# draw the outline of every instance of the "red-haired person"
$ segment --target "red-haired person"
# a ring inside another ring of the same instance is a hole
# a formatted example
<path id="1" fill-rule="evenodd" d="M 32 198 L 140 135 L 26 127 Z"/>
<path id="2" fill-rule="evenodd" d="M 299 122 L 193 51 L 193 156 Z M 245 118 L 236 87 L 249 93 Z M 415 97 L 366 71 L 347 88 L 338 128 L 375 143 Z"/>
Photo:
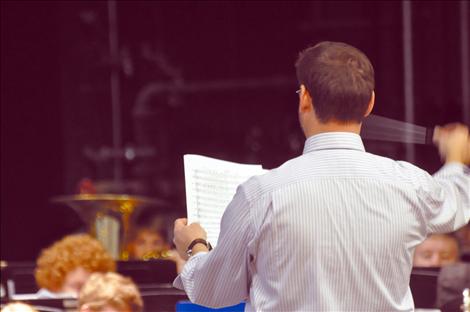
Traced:
<path id="1" fill-rule="evenodd" d="M 413 267 L 440 267 L 455 263 L 459 261 L 459 246 L 457 238 L 450 234 L 434 234 L 429 236 L 426 240 L 416 247 L 413 260 Z"/>
<path id="2" fill-rule="evenodd" d="M 107 272 L 116 270 L 116 264 L 109 253 L 103 247 L 100 242 L 89 235 L 85 234 L 78 234 L 67 236 L 42 251 L 37 261 L 37 266 L 35 272 L 36 282 L 41 289 L 37 295 L 41 297 L 54 297 L 64 295 L 77 296 L 82 286 L 93 272 Z"/>

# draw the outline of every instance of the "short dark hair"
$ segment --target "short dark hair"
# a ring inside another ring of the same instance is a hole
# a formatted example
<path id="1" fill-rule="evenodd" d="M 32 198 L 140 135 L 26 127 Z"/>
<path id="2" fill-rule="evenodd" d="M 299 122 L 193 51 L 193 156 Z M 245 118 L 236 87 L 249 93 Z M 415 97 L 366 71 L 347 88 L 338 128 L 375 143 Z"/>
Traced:
<path id="1" fill-rule="evenodd" d="M 375 84 L 373 67 L 366 55 L 354 47 L 344 43 L 324 41 L 308 48 L 301 52 L 295 64 L 298 83 L 304 85 L 312 98 L 316 115 L 322 123 L 334 120 L 341 122 L 361 122 L 368 107 Z"/>

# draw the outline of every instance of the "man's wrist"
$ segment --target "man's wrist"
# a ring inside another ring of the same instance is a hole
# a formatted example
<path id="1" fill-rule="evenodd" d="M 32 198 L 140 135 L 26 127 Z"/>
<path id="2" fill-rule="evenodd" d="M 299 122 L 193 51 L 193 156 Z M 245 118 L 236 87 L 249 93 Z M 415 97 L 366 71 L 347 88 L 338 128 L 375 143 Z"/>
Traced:
<path id="1" fill-rule="evenodd" d="M 191 257 L 192 256 L 193 256 L 200 252 L 208 252 L 209 250 L 207 246 L 200 243 L 197 243 L 192 249 Z"/>
<path id="2" fill-rule="evenodd" d="M 186 253 L 188 257 L 188 258 L 195 254 L 199 252 L 205 251 L 205 252 L 209 251 L 213 248 L 212 247 L 209 242 L 202 238 L 197 238 L 192 241 L 187 248 Z"/>

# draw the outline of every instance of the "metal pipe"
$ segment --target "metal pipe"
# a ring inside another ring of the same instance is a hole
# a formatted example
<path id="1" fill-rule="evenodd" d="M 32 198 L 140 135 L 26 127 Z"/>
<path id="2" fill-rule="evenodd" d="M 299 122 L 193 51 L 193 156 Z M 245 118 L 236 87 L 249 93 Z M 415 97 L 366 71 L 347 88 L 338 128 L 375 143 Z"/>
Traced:
<path id="1" fill-rule="evenodd" d="M 404 90 L 405 118 L 405 122 L 412 124 L 414 123 L 414 109 L 413 76 L 413 57 L 412 34 L 412 14 L 411 1 L 406 0 L 402 2 L 402 11 L 403 33 L 403 47 L 404 69 Z M 415 147 L 411 144 L 406 144 L 406 160 L 413 163 L 415 159 Z"/>
<path id="2" fill-rule="evenodd" d="M 113 148 L 116 150 L 120 150 L 122 146 L 121 127 L 121 113 L 120 100 L 119 67 L 119 55 L 118 36 L 117 13 L 117 6 L 115 0 L 108 0 L 109 37 L 109 46 L 111 62 L 110 83 L 112 114 L 112 134 Z M 123 171 L 122 160 L 118 158 L 114 158 L 113 163 L 113 177 L 115 181 L 121 181 L 123 177 Z"/>
<path id="3" fill-rule="evenodd" d="M 136 101 L 133 110 L 134 117 L 142 117 L 151 112 L 150 101 L 151 98 L 157 96 L 168 96 L 167 93 L 184 94 L 208 92 L 218 92 L 240 90 L 245 90 L 267 88 L 290 87 L 295 87 L 297 83 L 295 77 L 281 76 L 273 76 L 275 77 L 270 77 L 227 80 L 186 82 L 179 84 L 163 82 L 152 82 L 145 85 L 140 89 L 136 97 Z"/>
<path id="4" fill-rule="evenodd" d="M 460 1 L 460 24 L 461 46 L 461 72 L 462 100 L 462 104 L 463 122 L 470 126 L 470 92 L 469 53 L 469 36 L 468 13 L 468 1 Z"/>

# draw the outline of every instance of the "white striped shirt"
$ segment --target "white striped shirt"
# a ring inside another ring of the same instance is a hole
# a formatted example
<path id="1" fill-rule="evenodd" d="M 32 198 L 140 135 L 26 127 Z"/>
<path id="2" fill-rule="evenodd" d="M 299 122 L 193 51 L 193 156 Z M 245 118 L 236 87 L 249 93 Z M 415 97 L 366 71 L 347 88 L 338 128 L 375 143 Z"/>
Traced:
<path id="1" fill-rule="evenodd" d="M 174 286 L 183 289 L 194 303 L 214 307 L 232 305 L 247 300 L 246 310 L 265 311 L 411 311 L 414 307 L 409 284 L 414 249 L 431 233 L 452 231 L 466 224 L 470 217 L 470 177 L 467 167 L 457 163 L 447 164 L 433 176 L 410 164 L 366 153 L 359 135 L 332 131 L 307 138 L 303 155 L 289 161 L 264 175 L 251 178 L 239 187 L 234 198 L 227 208 L 221 222 L 221 232 L 217 247 L 209 253 L 199 253 L 189 259 Z"/>

